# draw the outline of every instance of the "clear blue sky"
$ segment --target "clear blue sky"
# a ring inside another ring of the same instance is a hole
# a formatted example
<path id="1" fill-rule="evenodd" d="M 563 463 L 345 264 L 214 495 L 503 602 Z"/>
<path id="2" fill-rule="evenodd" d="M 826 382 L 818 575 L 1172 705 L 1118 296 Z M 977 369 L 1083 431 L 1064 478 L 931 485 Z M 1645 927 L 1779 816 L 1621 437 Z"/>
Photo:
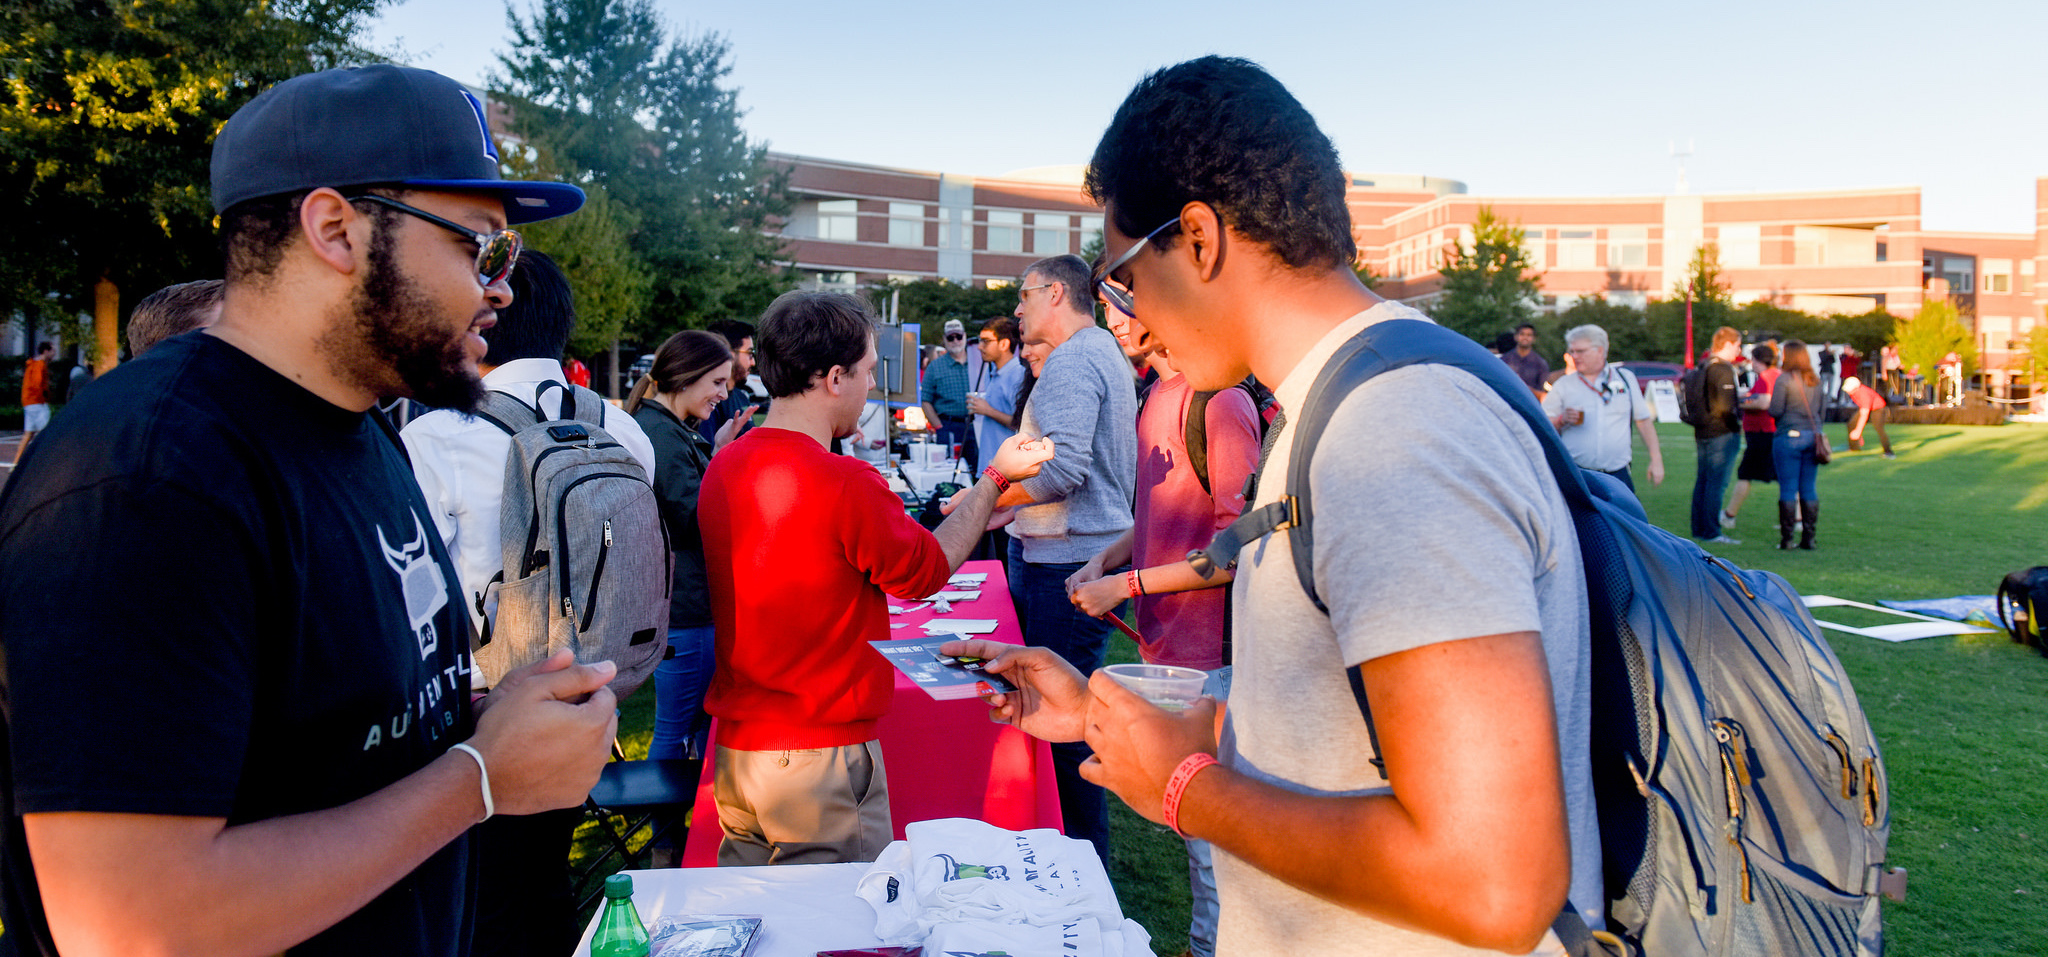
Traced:
<path id="1" fill-rule="evenodd" d="M 1658 194 L 1674 187 L 1673 143 L 1694 145 L 1687 172 L 1693 193 L 1921 186 L 1924 229 L 2032 232 L 2035 176 L 2048 174 L 2048 4 L 2038 0 L 1632 2 L 1250 2 L 1043 2 L 1028 4 L 787 0 L 710 4 L 655 0 L 674 31 L 725 35 L 749 135 L 787 153 L 984 176 L 1032 166 L 1084 163 L 1117 104 L 1144 72 L 1207 52 L 1246 56 L 1270 68 L 1314 113 L 1352 171 L 1427 174 L 1463 180 L 1476 195 Z M 477 84 L 509 48 L 503 5 L 472 0 L 401 0 L 373 26 L 373 41 L 410 62 Z"/>

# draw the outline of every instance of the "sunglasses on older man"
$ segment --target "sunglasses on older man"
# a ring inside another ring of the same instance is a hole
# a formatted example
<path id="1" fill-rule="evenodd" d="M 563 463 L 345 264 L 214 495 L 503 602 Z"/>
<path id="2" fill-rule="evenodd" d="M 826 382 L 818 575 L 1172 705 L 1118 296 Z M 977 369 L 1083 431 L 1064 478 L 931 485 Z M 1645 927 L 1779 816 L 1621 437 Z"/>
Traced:
<path id="1" fill-rule="evenodd" d="M 456 233 L 475 242 L 478 246 L 475 267 L 480 285 L 487 289 L 508 279 L 524 242 L 518 232 L 509 228 L 501 228 L 490 234 L 479 232 L 447 219 L 382 195 L 366 193 L 347 197 L 349 201 L 368 201 L 409 214 Z"/>

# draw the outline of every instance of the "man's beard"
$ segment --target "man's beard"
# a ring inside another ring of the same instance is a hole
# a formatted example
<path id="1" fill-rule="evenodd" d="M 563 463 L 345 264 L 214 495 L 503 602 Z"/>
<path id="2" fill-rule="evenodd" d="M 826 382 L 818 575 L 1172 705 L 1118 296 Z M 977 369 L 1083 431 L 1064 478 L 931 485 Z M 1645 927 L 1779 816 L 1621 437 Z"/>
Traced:
<path id="1" fill-rule="evenodd" d="M 465 334 L 449 338 L 441 312 L 396 263 L 394 231 L 381 223 L 371 243 L 365 277 L 348 304 L 354 322 L 331 327 L 328 339 L 330 361 L 341 376 L 369 387 L 381 400 L 403 395 L 430 407 L 469 413 L 477 409 L 486 389 L 467 361 Z"/>

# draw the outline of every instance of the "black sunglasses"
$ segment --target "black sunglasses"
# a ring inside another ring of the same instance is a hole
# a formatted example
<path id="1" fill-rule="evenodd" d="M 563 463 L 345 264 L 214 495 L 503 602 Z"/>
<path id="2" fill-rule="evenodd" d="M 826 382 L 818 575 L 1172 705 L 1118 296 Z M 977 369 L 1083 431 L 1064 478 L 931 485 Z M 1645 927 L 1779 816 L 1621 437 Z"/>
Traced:
<path id="1" fill-rule="evenodd" d="M 426 211 L 378 194 L 361 194 L 347 197 L 349 201 L 368 201 L 404 212 L 471 239 L 479 246 L 475 265 L 480 285 L 487 289 L 508 279 L 524 242 L 517 231 L 505 227 L 488 235 Z"/>
<path id="2" fill-rule="evenodd" d="M 944 338 L 947 340 L 960 340 L 965 338 L 964 334 L 960 333 L 947 333 Z"/>

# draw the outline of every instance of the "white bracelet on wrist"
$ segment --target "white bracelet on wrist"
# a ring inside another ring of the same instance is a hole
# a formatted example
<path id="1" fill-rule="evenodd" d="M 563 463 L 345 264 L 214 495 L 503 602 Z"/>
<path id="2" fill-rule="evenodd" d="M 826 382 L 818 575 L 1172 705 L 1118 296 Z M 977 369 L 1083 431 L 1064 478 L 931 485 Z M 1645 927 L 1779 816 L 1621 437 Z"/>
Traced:
<path id="1" fill-rule="evenodd" d="M 478 750 L 466 743 L 457 743 L 451 746 L 451 750 L 457 750 L 467 753 L 477 764 L 480 774 L 480 790 L 485 815 L 478 823 L 489 820 L 495 813 L 493 798 L 485 759 Z"/>

